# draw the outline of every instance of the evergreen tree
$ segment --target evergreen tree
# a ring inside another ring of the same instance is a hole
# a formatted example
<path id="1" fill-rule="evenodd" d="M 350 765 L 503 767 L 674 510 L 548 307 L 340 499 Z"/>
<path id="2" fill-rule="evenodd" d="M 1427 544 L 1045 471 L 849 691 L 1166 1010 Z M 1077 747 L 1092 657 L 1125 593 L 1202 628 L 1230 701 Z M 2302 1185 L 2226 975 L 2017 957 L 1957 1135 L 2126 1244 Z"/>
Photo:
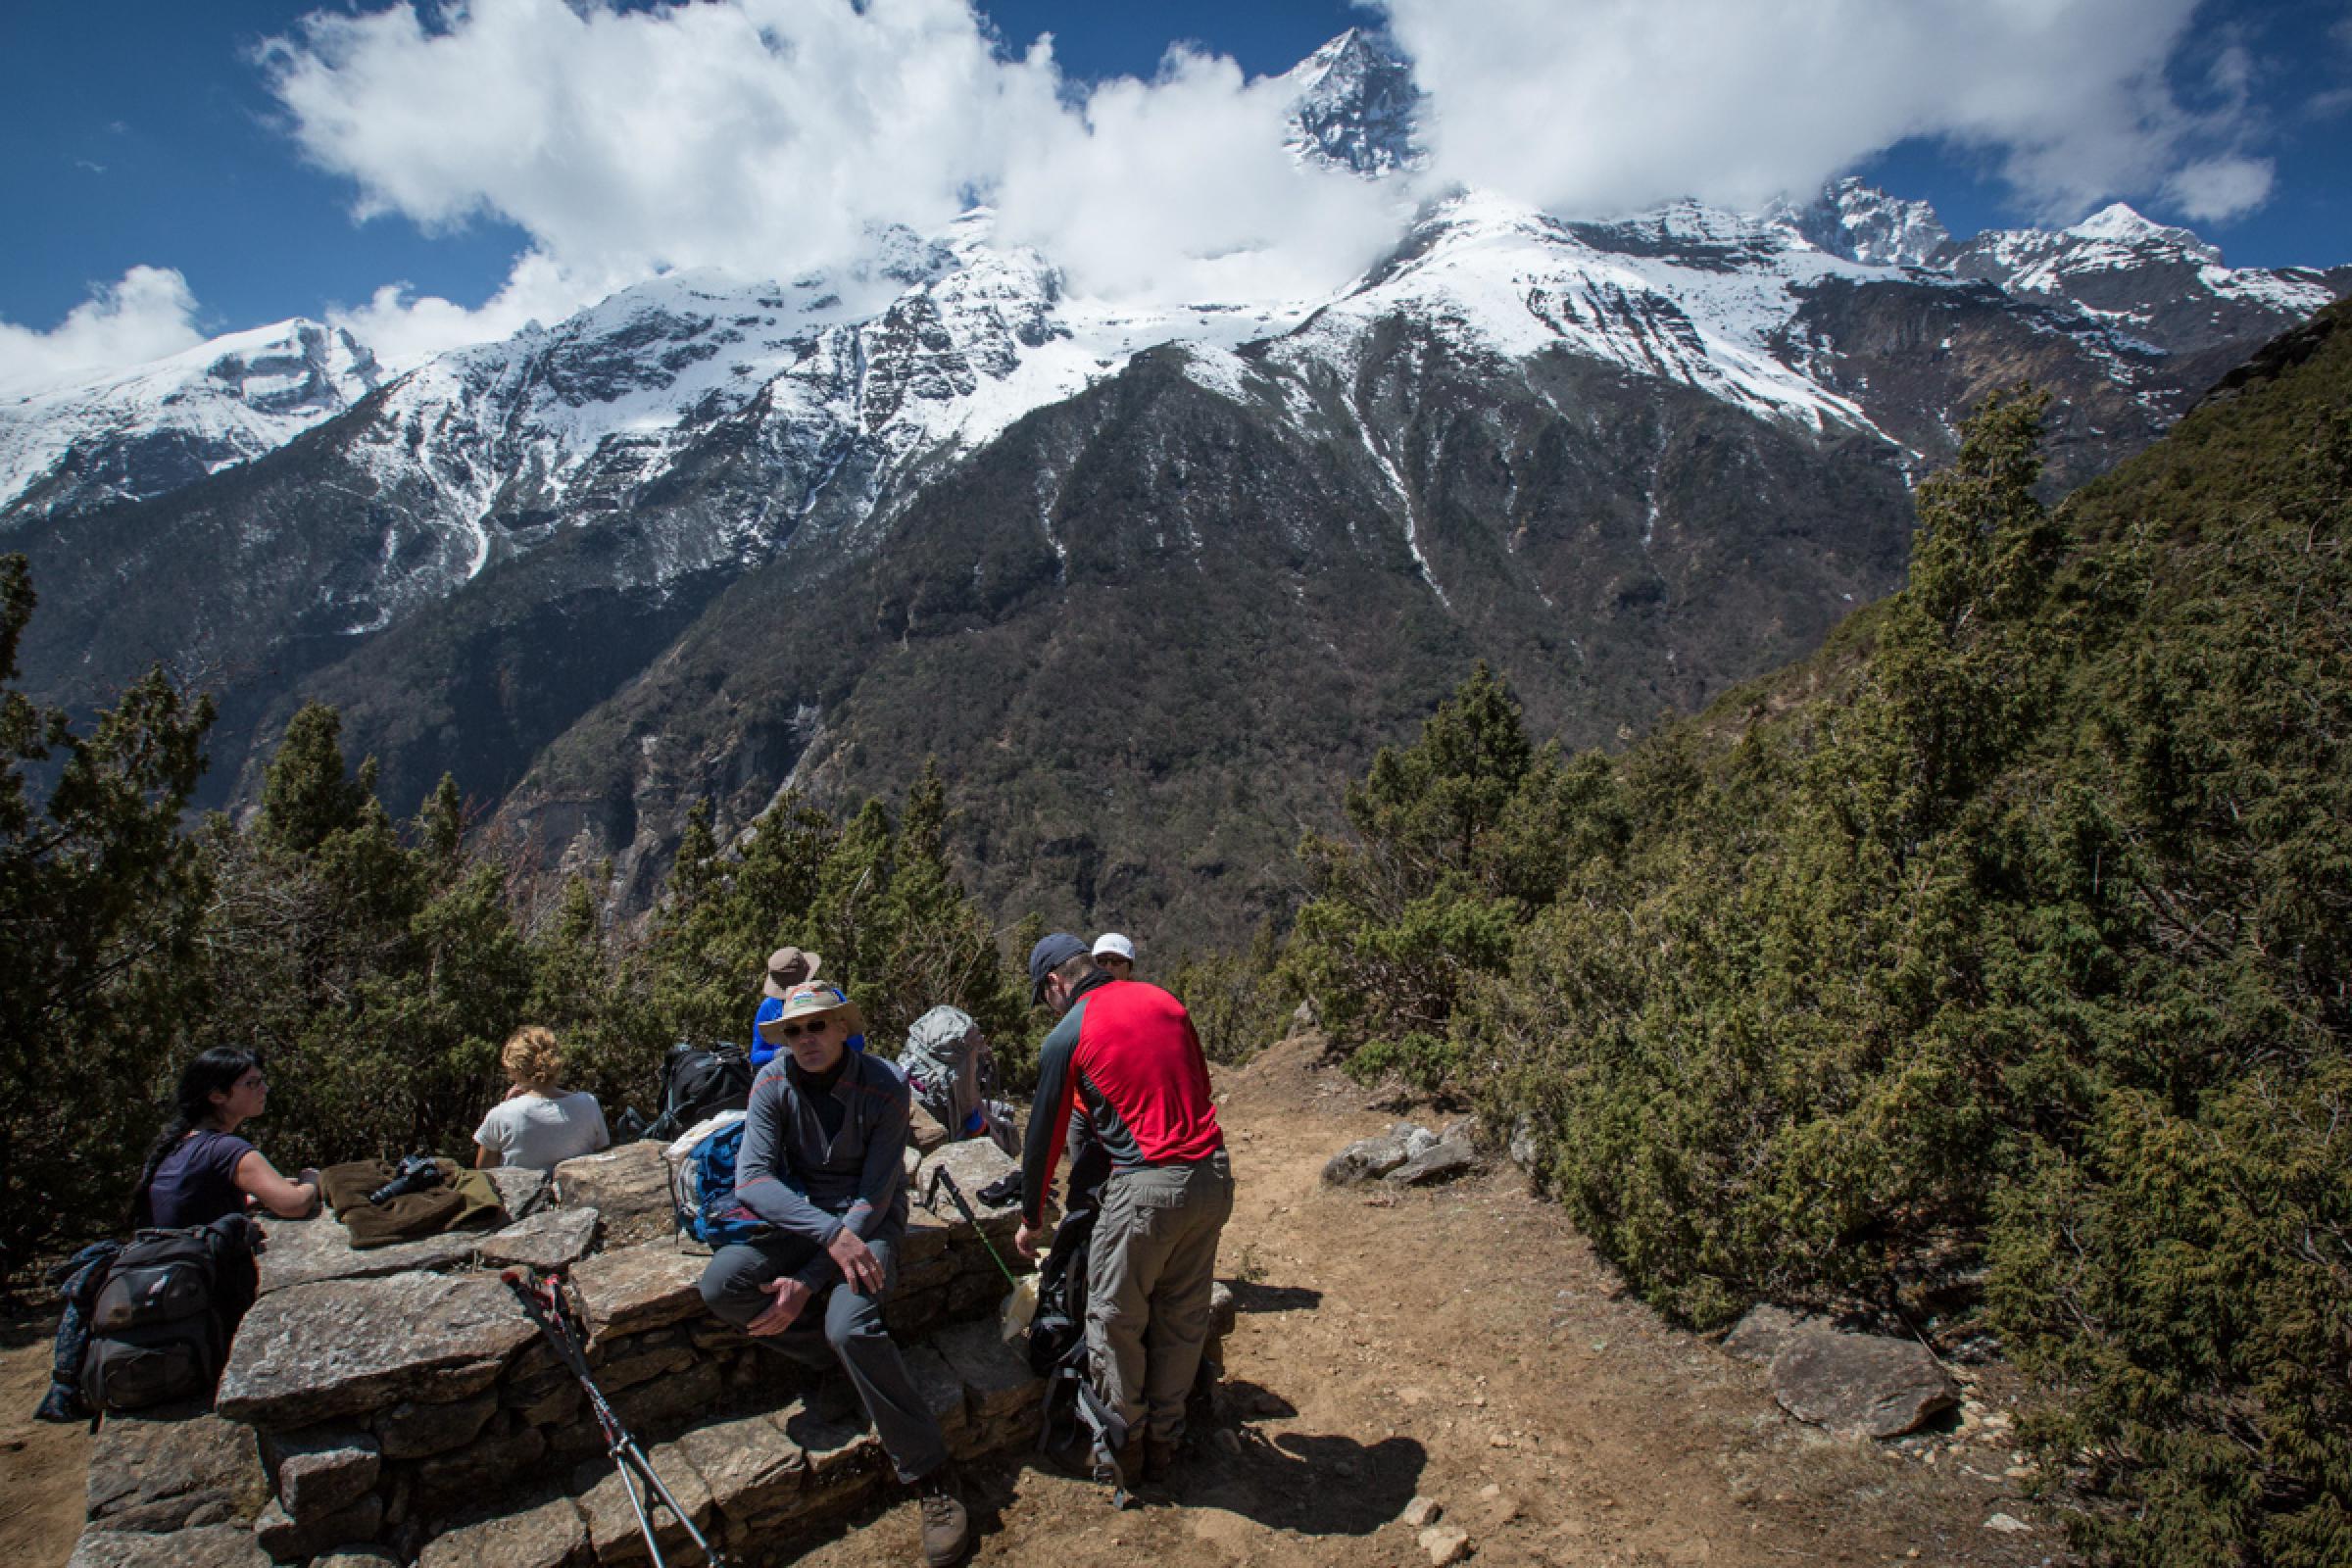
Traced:
<path id="1" fill-rule="evenodd" d="M 51 1248 L 111 1226 L 125 1206 L 141 1154 L 158 1119 L 158 1096 L 177 1071 L 167 1048 L 169 1020 L 200 1000 L 184 973 L 208 889 L 201 860 L 178 833 L 178 819 L 206 762 L 201 746 L 214 712 L 209 698 L 190 702 L 158 670 L 140 678 L 80 733 L 63 710 L 39 706 L 15 687 L 20 642 L 36 602 L 25 557 L 0 556 L 0 1291 L 15 1287 L 26 1267 Z"/>

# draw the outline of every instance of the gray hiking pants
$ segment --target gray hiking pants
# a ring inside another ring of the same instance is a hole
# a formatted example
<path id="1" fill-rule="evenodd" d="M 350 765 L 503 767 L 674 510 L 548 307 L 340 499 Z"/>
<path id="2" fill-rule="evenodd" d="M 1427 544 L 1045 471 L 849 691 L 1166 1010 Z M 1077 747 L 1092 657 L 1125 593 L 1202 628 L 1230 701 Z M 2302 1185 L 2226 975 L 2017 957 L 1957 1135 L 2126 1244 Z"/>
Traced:
<path id="1" fill-rule="evenodd" d="M 1210 1303 L 1219 1236 L 1232 1210 L 1234 1187 L 1227 1156 L 1221 1152 L 1200 1162 L 1113 1173 L 1105 1185 L 1089 1261 L 1089 1295 L 1086 1330 L 1094 1387 L 1129 1428 L 1171 1443 L 1182 1435 L 1185 1401 L 1199 1367 L 1211 1317 Z"/>
<path id="2" fill-rule="evenodd" d="M 932 1473 L 948 1460 L 946 1446 L 939 1426 L 910 1381 L 898 1348 L 882 1323 L 881 1304 L 896 1280 L 896 1236 L 866 1243 L 884 1268 L 886 1284 L 880 1296 L 860 1296 L 838 1280 L 807 1304 L 789 1330 L 755 1342 L 815 1368 L 839 1358 L 902 1481 L 911 1484 Z M 730 1245 L 717 1251 L 701 1277 L 700 1288 L 707 1306 L 722 1319 L 743 1328 L 773 1304 L 773 1298 L 760 1288 L 808 1264 L 819 1250 L 798 1238 L 776 1237 Z"/>

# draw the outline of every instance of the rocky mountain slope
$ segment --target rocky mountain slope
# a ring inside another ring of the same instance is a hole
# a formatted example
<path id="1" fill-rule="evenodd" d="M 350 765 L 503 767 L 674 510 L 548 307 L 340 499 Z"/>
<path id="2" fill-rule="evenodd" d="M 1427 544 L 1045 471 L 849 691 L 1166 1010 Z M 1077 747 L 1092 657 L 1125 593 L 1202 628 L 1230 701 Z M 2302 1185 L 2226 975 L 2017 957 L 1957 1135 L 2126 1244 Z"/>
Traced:
<path id="1" fill-rule="evenodd" d="M 937 236 L 879 230 L 857 267 L 777 282 L 682 273 L 635 286 L 559 324 L 446 355 L 389 382 L 349 336 L 298 323 L 95 386 L 0 407 L 0 538 L 31 553 L 43 600 L 24 660 L 43 695 L 92 703 L 159 658 L 222 692 L 215 797 L 229 799 L 297 700 L 335 701 L 402 808 L 450 768 L 556 866 L 614 861 L 616 897 L 650 897 L 688 805 L 712 798 L 737 828 L 788 781 L 822 790 L 894 789 L 927 753 L 963 774 L 970 862 L 993 896 L 1079 917 L 1218 929 L 1286 898 L 1289 843 L 1330 809 L 1316 782 L 1399 734 L 1480 656 L 1510 671 L 1544 731 L 1599 743 L 1803 652 L 1847 609 L 1899 580 L 1914 478 L 1948 452 L 1957 415 L 1988 389 L 2031 377 L 2057 391 L 2055 482 L 2083 479 L 2148 442 L 2249 348 L 2352 284 L 2352 272 L 2232 271 L 2203 243 L 2114 208 L 2073 230 L 1949 238 L 1931 211 L 1850 182 L 1753 218 L 1692 205 L 1576 222 L 1468 191 L 1424 206 L 1389 256 L 1332 298 L 1135 309 L 1072 294 L 1049 256 L 994 243 L 985 209 Z M 1292 152 L 1376 179 L 1416 161 L 1410 69 L 1373 39 L 1347 34 L 1296 70 Z"/>

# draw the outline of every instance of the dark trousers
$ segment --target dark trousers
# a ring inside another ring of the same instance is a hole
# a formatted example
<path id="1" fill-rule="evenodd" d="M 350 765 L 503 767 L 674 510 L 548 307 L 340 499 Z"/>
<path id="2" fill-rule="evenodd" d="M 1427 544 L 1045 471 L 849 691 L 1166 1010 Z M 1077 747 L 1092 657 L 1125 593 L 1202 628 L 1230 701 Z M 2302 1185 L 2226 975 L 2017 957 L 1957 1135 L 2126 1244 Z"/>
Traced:
<path id="1" fill-rule="evenodd" d="M 837 1275 L 805 1306 L 788 1331 L 758 1342 L 812 1367 L 836 1358 L 846 1371 L 901 1480 L 911 1484 L 938 1469 L 948 1458 L 943 1433 L 908 1377 L 899 1350 L 882 1323 L 882 1303 L 896 1278 L 896 1235 L 868 1241 L 885 1273 L 884 1292 L 869 1297 L 853 1292 Z M 774 1298 L 760 1287 L 801 1269 L 821 1251 L 811 1244 L 796 1238 L 776 1237 L 726 1246 L 713 1256 L 699 1282 L 703 1298 L 712 1313 L 741 1328 L 772 1306 Z"/>

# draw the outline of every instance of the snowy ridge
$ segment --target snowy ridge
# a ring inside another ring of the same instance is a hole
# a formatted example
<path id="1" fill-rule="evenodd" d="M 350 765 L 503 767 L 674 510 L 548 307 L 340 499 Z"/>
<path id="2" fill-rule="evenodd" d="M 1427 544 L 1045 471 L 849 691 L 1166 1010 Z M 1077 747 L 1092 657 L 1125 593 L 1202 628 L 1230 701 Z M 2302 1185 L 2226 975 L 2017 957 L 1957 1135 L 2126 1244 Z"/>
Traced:
<path id="1" fill-rule="evenodd" d="M 1867 274 L 1871 269 L 1793 244 L 1756 221 L 1684 203 L 1608 226 L 1632 251 L 1603 250 L 1591 242 L 1593 231 L 1492 196 L 1465 193 L 1431 212 L 1407 240 L 1400 257 L 1277 346 L 1279 362 L 1351 361 L 1358 341 L 1380 320 L 1398 316 L 1427 322 L 1466 347 L 1511 361 L 1559 350 L 1612 363 L 1634 374 L 1679 381 L 1766 417 L 1792 420 L 1816 429 L 1835 423 L 1876 430 L 1863 410 L 1776 358 L 1770 341 L 1801 306 L 1803 290 L 1825 276 Z M 1720 259 L 1727 248 L 1748 255 L 1756 265 L 1730 269 Z M 1671 242 L 1695 242 L 1696 256 L 1674 255 Z"/>
<path id="2" fill-rule="evenodd" d="M 0 526 L 15 525 L 65 509 L 145 498 L 273 449 L 365 397 L 384 378 L 371 354 L 346 331 L 301 318 L 218 337 L 161 361 L 29 392 L 0 395 Z M 8 510 L 38 485 L 53 491 L 12 514 Z M 147 452 L 122 450 L 126 443 L 142 444 Z"/>
<path id="3" fill-rule="evenodd" d="M 2119 201 L 2070 228 L 2054 231 L 2033 229 L 1989 230 L 1951 250 L 1941 261 L 1959 274 L 1990 280 L 2015 295 L 2068 301 L 2095 317 L 2132 328 L 2147 328 L 2163 311 L 2180 309 L 2183 291 L 2202 291 L 2224 304 L 2278 317 L 2278 326 L 2322 308 L 2334 298 L 2334 291 L 2317 274 L 2301 270 L 2230 269 L 2219 250 L 2187 229 L 2157 224 Z"/>

